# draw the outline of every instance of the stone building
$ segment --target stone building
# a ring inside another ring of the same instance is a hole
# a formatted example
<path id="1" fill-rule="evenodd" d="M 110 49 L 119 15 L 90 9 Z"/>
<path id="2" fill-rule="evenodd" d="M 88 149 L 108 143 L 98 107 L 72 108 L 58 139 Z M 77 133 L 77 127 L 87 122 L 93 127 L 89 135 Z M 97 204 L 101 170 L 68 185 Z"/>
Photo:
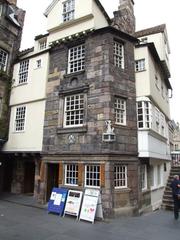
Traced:
<path id="1" fill-rule="evenodd" d="M 2 156 L 1 149 L 4 143 L 7 141 L 8 137 L 9 111 L 9 107 L 8 109 L 9 101 L 9 96 L 11 87 L 12 79 L 12 72 L 14 62 L 17 57 L 20 45 L 25 13 L 22 9 L 19 9 L 16 5 L 16 1 L 1 0 L 0 3 L 0 190 L 10 190 L 8 181 L 3 181 L 5 175 L 9 179 L 10 179 L 9 175 L 11 175 L 11 166 L 7 165 Z"/>
<path id="2" fill-rule="evenodd" d="M 35 47 L 22 53 L 14 67 L 14 82 L 12 88 L 10 101 L 11 113 L 9 140 L 4 147 L 4 151 L 15 161 L 13 180 L 11 186 L 11 191 L 17 193 L 34 193 L 38 201 L 45 202 L 49 200 L 52 187 L 57 186 L 83 190 L 87 187 L 97 188 L 101 190 L 104 214 L 109 215 L 119 212 L 133 213 L 138 211 L 138 199 L 139 195 L 138 174 L 137 139 L 136 100 L 134 65 L 134 45 L 138 40 L 126 32 L 126 25 L 113 27 L 117 19 L 113 23 L 98 0 L 78 1 L 71 0 L 69 1 L 53 1 L 46 11 L 47 23 L 47 34 L 36 36 L 35 41 Z M 119 8 L 119 16 L 124 18 L 125 8 L 130 9 L 132 15 L 133 1 L 122 2 Z M 131 32 L 134 32 L 134 22 L 133 20 Z M 59 10 L 61 14 L 61 18 L 56 14 Z M 129 30 L 131 25 L 127 21 Z"/>
<path id="3" fill-rule="evenodd" d="M 101 193 L 103 211 L 105 216 L 120 214 L 134 214 L 150 209 L 156 209 L 160 202 L 163 185 L 154 190 L 150 184 L 151 174 L 149 170 L 152 158 L 141 155 L 142 151 L 138 151 L 139 143 L 137 137 L 140 118 L 139 113 L 137 122 L 136 101 L 144 100 L 136 92 L 137 83 L 141 80 L 135 74 L 136 64 L 135 59 L 139 61 L 139 49 L 143 50 L 144 58 L 148 56 L 147 61 L 152 60 L 158 70 L 165 78 L 161 77 L 163 89 L 168 89 L 170 85 L 167 76 L 168 72 L 162 73 L 166 62 L 161 62 L 154 44 L 155 39 L 150 38 L 151 43 L 143 47 L 136 37 L 141 38 L 140 33 L 135 34 L 135 20 L 133 8 L 134 4 L 133 0 L 120 0 L 118 10 L 114 12 L 114 18 L 110 19 L 99 0 L 71 0 L 53 0 L 45 12 L 47 19 L 47 34 L 36 36 L 33 48 L 21 52 L 18 60 L 14 66 L 13 80 L 10 102 L 11 112 L 8 142 L 3 147 L 4 154 L 14 162 L 13 175 L 11 186 L 11 192 L 18 193 L 31 193 L 40 203 L 46 203 L 49 199 L 53 187 L 62 187 L 84 191 L 87 188 L 99 189 Z M 168 135 L 160 137 L 161 133 L 154 133 L 154 129 L 149 129 L 147 136 L 154 137 L 163 145 L 163 152 L 168 144 Z M 168 122 L 168 105 L 156 102 L 156 106 L 163 112 Z M 149 78 L 148 71 L 144 71 L 147 83 L 154 83 L 154 79 Z M 165 160 L 169 161 L 168 156 L 162 154 L 160 162 L 162 167 Z M 149 64 L 148 70 L 151 66 L 154 73 L 154 64 Z M 160 160 L 154 156 L 154 164 Z M 149 35 L 147 31 L 142 31 L 141 34 Z M 145 88 L 145 83 L 137 85 Z M 157 38 L 165 33 L 159 32 Z M 164 182 L 168 172 L 163 175 Z M 156 94 L 152 93 L 152 97 L 157 98 Z M 146 152 L 151 152 L 149 148 Z"/>

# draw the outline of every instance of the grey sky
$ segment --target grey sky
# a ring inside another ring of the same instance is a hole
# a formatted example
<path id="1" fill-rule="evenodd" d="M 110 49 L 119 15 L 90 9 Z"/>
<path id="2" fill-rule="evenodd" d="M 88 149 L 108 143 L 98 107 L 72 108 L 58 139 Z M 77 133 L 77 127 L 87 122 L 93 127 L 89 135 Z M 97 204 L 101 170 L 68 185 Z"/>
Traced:
<path id="1" fill-rule="evenodd" d="M 135 4 L 136 30 L 142 29 L 165 23 L 167 27 L 168 34 L 171 52 L 170 59 L 171 73 L 171 77 L 170 81 L 173 88 L 173 99 L 170 100 L 171 108 L 171 118 L 175 120 L 180 122 L 180 108 L 177 107 L 180 102 L 180 82 L 179 60 L 180 46 L 178 36 L 180 36 L 180 28 L 178 25 L 180 21 L 180 15 L 179 11 L 180 7 L 180 1 L 178 0 L 164 1 L 166 0 L 134 0 Z M 32 1 L 22 0 L 18 0 L 18 6 L 26 10 L 26 16 L 24 29 L 21 49 L 28 48 L 33 46 L 33 40 L 35 36 L 44 33 L 46 29 L 46 19 L 43 14 L 48 5 L 53 1 L 51 0 L 37 0 L 36 2 Z M 100 0 L 105 9 L 111 18 L 114 10 L 117 10 L 119 0 Z"/>

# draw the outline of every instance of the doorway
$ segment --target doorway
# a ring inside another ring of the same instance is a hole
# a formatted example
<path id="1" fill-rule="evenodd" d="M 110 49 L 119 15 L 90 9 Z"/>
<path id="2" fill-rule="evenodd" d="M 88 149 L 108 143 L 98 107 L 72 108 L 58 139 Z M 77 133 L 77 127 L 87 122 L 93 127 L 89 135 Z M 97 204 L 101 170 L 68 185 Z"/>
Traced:
<path id="1" fill-rule="evenodd" d="M 47 191 L 46 200 L 49 201 L 52 190 L 54 187 L 58 187 L 58 182 L 59 168 L 59 164 L 52 163 L 48 163 L 50 164 L 47 164 Z"/>
<path id="2" fill-rule="evenodd" d="M 13 161 L 12 161 L 8 159 L 8 160 L 3 161 L 2 166 L 3 171 L 2 174 L 3 182 L 3 186 L 2 191 L 5 192 L 11 192 L 11 186 L 13 178 Z"/>
<path id="3" fill-rule="evenodd" d="M 32 161 L 26 161 L 24 164 L 24 193 L 26 194 L 33 195 L 34 191 L 34 187 L 35 171 L 35 163 Z"/>

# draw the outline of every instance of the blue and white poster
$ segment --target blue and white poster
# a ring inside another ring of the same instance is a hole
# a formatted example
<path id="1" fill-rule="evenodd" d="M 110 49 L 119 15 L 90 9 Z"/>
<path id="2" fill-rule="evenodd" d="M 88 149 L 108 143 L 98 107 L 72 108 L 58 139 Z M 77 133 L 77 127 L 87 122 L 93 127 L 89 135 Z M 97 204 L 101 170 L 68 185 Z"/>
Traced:
<path id="1" fill-rule="evenodd" d="M 50 213 L 50 212 L 59 214 L 61 216 L 63 215 L 66 201 L 68 193 L 68 189 L 62 188 L 53 188 L 52 191 L 49 202 L 48 203 L 48 213 Z"/>

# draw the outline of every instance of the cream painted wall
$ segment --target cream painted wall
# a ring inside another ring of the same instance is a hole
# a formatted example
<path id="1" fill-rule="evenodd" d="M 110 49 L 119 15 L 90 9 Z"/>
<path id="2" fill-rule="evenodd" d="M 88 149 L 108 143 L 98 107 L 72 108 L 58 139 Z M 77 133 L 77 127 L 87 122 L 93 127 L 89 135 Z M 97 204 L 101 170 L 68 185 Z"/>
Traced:
<path id="1" fill-rule="evenodd" d="M 83 17 L 87 17 L 88 18 L 81 20 L 83 21 L 71 21 L 64 23 L 63 24 L 62 17 L 62 1 L 59 1 L 50 12 L 48 16 L 47 32 L 48 30 L 50 34 L 48 37 L 48 43 L 52 42 L 77 33 L 86 30 L 93 28 L 97 29 L 102 28 L 108 26 L 108 23 L 106 19 L 95 2 L 95 1 L 90 0 L 86 0 L 86 2 L 83 0 L 76 0 L 75 3 L 75 20 L 79 19 Z"/>
<path id="2" fill-rule="evenodd" d="M 158 34 L 154 34 L 146 36 L 148 39 L 149 44 L 151 42 L 152 42 L 156 45 L 155 46 L 160 58 L 162 61 L 165 60 L 170 71 L 169 61 L 168 57 L 166 53 L 166 52 L 170 53 L 170 51 L 168 47 L 168 42 L 166 46 L 165 44 L 165 37 L 164 33 L 156 33 Z"/>
<path id="3" fill-rule="evenodd" d="M 152 57 L 150 53 L 149 54 L 149 60 L 150 78 L 150 92 L 153 99 L 153 100 L 160 109 L 166 116 L 169 120 L 170 118 L 170 112 L 169 99 L 168 99 L 166 94 L 167 90 L 167 88 L 165 84 L 164 80 L 161 74 L 160 69 L 157 65 L 153 58 Z M 155 74 L 156 75 L 158 76 L 159 83 L 159 87 L 156 86 Z M 164 94 L 163 95 L 161 87 L 162 83 L 163 85 L 164 91 L 163 89 Z M 156 65 L 156 69 L 155 67 Z"/>
<path id="4" fill-rule="evenodd" d="M 148 96 L 150 95 L 150 74 L 149 65 L 148 61 L 149 61 L 148 55 L 148 51 L 146 45 L 145 47 L 135 48 L 135 60 L 145 59 L 145 71 L 137 72 L 135 73 L 136 81 L 136 95 L 137 97 Z"/>
<path id="5" fill-rule="evenodd" d="M 83 20 L 83 22 L 76 23 L 75 25 L 70 25 L 68 28 L 58 29 L 55 31 L 51 32 L 49 36 L 48 37 L 48 43 L 50 43 L 52 42 L 66 37 L 77 33 L 86 30 L 93 28 L 94 28 L 94 18 L 92 18 L 86 21 Z"/>
<path id="6" fill-rule="evenodd" d="M 10 105 L 13 105 L 20 104 L 23 102 L 27 102 L 34 101 L 39 99 L 43 99 L 45 98 L 46 88 L 46 84 L 48 71 L 49 53 L 44 53 L 44 54 L 34 57 L 30 58 L 29 66 L 28 79 L 27 83 L 18 85 L 19 75 L 18 77 L 20 63 L 15 64 L 14 70 L 13 77 L 15 81 L 13 84 L 12 91 L 11 89 Z M 38 60 L 41 59 L 42 66 L 39 68 L 36 67 L 36 61 Z"/>
<path id="7" fill-rule="evenodd" d="M 40 101 L 32 103 L 27 104 L 23 104 L 23 106 L 26 106 L 25 130 L 22 132 L 15 132 L 14 129 L 14 123 L 16 111 L 16 106 L 12 107 L 11 110 L 10 122 L 9 137 L 8 141 L 5 145 L 3 149 L 3 151 L 42 151 L 43 128 L 44 124 L 45 100 L 44 99 L 44 101 Z M 18 107 L 20 106 L 19 104 Z"/>
<path id="8" fill-rule="evenodd" d="M 63 19 L 62 15 L 63 11 L 63 7 L 62 3 L 65 1 L 61 0 L 57 2 L 57 3 L 52 9 L 47 17 L 47 30 L 49 30 L 53 28 L 58 26 L 63 23 Z M 80 18 L 87 15 L 92 13 L 92 0 L 85 0 L 87 1 L 81 0 L 76 0 L 75 3 L 75 19 Z"/>
<path id="9" fill-rule="evenodd" d="M 94 17 L 94 24 L 95 24 L 94 28 L 97 29 L 98 29 L 108 26 L 108 23 L 104 16 L 97 5 L 96 5 L 95 1 L 92 1 L 93 7 L 92 9 Z"/>
<path id="10" fill-rule="evenodd" d="M 170 109 L 168 100 L 166 94 L 164 98 L 162 95 L 161 88 L 161 84 L 163 81 L 164 91 L 165 93 L 167 89 L 167 88 L 161 75 L 160 70 L 146 46 L 141 46 L 143 47 L 137 48 L 135 50 L 135 60 L 145 59 L 145 66 L 146 70 L 145 71 L 137 72 L 135 73 L 136 79 L 136 95 L 137 97 L 150 96 L 151 98 L 161 111 L 165 114 L 168 119 L 170 119 Z M 160 84 L 159 89 L 157 88 L 156 84 L 155 75 L 157 75 L 159 79 Z"/>

